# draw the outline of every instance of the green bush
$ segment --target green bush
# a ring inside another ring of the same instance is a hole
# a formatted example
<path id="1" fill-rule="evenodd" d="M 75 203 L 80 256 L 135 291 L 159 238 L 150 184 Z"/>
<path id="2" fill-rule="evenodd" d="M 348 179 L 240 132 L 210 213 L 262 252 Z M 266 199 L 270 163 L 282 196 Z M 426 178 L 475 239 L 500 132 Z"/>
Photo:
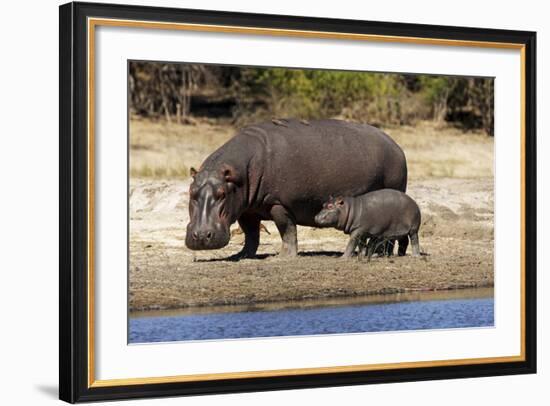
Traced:
<path id="1" fill-rule="evenodd" d="M 201 97 L 202 102 L 220 103 L 221 108 L 230 109 L 229 115 L 241 125 L 270 117 L 294 117 L 307 119 L 335 117 L 380 125 L 396 125 L 413 124 L 418 120 L 433 120 L 440 123 L 447 122 L 460 126 L 465 129 L 480 128 L 493 135 L 493 100 L 494 86 L 492 78 L 467 78 L 444 76 L 300 69 L 231 67 L 191 64 L 168 64 L 140 62 L 130 64 L 130 77 L 131 105 L 134 112 L 143 115 L 165 115 L 169 120 L 172 114 L 193 114 L 193 97 Z"/>

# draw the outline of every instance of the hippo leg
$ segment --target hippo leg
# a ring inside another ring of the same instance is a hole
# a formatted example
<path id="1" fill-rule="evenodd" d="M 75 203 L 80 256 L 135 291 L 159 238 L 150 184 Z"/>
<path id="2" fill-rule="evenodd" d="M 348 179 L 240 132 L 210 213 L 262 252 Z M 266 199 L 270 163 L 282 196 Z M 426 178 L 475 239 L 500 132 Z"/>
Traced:
<path id="1" fill-rule="evenodd" d="M 238 219 L 239 227 L 243 230 L 245 237 L 245 243 L 243 249 L 239 253 L 235 255 L 235 259 L 248 258 L 254 258 L 256 254 L 259 245 L 260 233 L 260 217 L 252 214 L 244 214 Z"/>
<path id="2" fill-rule="evenodd" d="M 358 246 L 357 244 L 358 256 L 358 261 L 362 261 L 366 253 L 366 250 L 368 237 L 364 236 L 360 238 L 359 237 Z"/>
<path id="3" fill-rule="evenodd" d="M 270 214 L 277 227 L 282 239 L 282 244 L 280 254 L 282 256 L 297 256 L 297 230 L 296 223 L 291 214 L 281 205 L 276 205 L 271 208 Z"/>
<path id="4" fill-rule="evenodd" d="M 393 256 L 395 243 L 396 243 L 396 240 L 386 240 L 384 246 L 385 244 L 384 252 L 385 250 L 385 255 L 389 257 Z"/>
<path id="5" fill-rule="evenodd" d="M 407 234 L 406 236 L 402 237 L 397 241 L 399 241 L 398 254 L 399 256 L 403 256 L 407 253 L 406 252 L 409 242 L 409 238 Z"/>
<path id="6" fill-rule="evenodd" d="M 360 232 L 356 231 L 351 234 L 351 235 L 345 250 L 341 258 L 350 258 L 352 257 L 356 247 L 361 243 L 361 239 L 362 237 Z"/>
<path id="7" fill-rule="evenodd" d="M 419 244 L 418 233 L 416 232 L 410 234 L 410 238 L 412 247 L 412 255 L 415 256 L 420 256 L 420 248 Z"/>
<path id="8" fill-rule="evenodd" d="M 380 245 L 381 245 L 382 241 L 379 239 L 375 237 L 371 237 L 367 245 L 367 262 L 369 262 L 372 256 Z"/>
<path id="9" fill-rule="evenodd" d="M 385 255 L 386 253 L 386 244 L 381 242 L 382 243 L 376 244 L 374 253 L 378 255 L 380 257 Z"/>

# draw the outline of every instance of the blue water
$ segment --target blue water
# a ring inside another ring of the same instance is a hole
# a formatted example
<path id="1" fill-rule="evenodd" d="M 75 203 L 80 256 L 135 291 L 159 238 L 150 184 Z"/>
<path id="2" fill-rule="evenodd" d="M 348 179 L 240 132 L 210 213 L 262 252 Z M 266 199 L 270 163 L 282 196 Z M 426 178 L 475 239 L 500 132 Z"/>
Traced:
<path id="1" fill-rule="evenodd" d="M 263 337 L 368 332 L 453 328 L 494 326 L 494 298 L 467 299 L 436 300 L 373 304 L 366 304 L 266 311 L 230 312 L 206 314 L 130 318 L 129 331 L 129 343 L 139 343 L 196 340 Z"/>

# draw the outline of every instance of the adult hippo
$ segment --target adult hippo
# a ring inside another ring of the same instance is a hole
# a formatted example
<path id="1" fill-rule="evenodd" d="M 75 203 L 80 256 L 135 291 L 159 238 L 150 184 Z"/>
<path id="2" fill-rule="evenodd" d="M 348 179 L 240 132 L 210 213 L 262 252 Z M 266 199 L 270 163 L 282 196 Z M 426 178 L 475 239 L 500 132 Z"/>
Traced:
<path id="1" fill-rule="evenodd" d="M 187 227 L 186 246 L 193 250 L 219 249 L 227 245 L 230 238 L 230 225 L 237 220 L 245 235 L 244 248 L 234 258 L 250 258 L 255 256 L 259 243 L 260 220 L 274 220 L 282 239 L 281 254 L 295 256 L 297 252 L 297 225 L 316 226 L 314 218 L 330 195 L 357 196 L 373 190 L 389 188 L 405 191 L 407 182 L 407 166 L 403 150 L 386 134 L 373 126 L 330 119 L 307 121 L 290 119 L 265 122 L 244 128 L 207 158 L 198 172 L 192 169 L 193 182 L 190 186 L 189 223 Z"/>

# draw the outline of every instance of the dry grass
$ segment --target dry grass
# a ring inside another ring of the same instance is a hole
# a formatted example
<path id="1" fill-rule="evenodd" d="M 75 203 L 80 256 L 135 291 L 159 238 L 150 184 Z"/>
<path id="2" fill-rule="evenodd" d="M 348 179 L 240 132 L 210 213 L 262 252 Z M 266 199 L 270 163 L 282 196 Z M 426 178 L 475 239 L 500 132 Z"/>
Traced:
<path id="1" fill-rule="evenodd" d="M 188 176 L 190 166 L 198 167 L 207 156 L 236 133 L 238 129 L 229 125 L 211 124 L 207 122 L 198 122 L 194 125 L 182 125 L 162 121 L 156 122 L 145 120 L 131 119 L 130 124 L 130 177 L 135 178 L 183 178 Z M 422 122 L 412 128 L 407 126 L 384 129 L 404 150 L 407 157 L 410 180 L 436 177 L 473 178 L 493 177 L 493 138 L 486 136 L 483 132 L 466 133 L 451 127 L 440 127 L 430 122 Z"/>
<path id="2" fill-rule="evenodd" d="M 407 126 L 384 129 L 402 148 L 406 154 L 410 180 L 432 178 L 450 177 L 455 178 L 485 178 L 494 176 L 494 139 L 481 132 L 465 132 L 449 126 L 439 126 L 431 122 L 422 122 L 413 127 Z"/>
<path id="3" fill-rule="evenodd" d="M 197 123 L 197 125 L 184 125 L 162 121 L 139 120 L 135 118 L 130 121 L 130 177 L 135 178 L 182 178 L 188 176 L 190 167 L 199 167 L 203 159 L 221 145 L 233 135 L 234 129 L 230 126 L 211 125 L 207 123 Z"/>

